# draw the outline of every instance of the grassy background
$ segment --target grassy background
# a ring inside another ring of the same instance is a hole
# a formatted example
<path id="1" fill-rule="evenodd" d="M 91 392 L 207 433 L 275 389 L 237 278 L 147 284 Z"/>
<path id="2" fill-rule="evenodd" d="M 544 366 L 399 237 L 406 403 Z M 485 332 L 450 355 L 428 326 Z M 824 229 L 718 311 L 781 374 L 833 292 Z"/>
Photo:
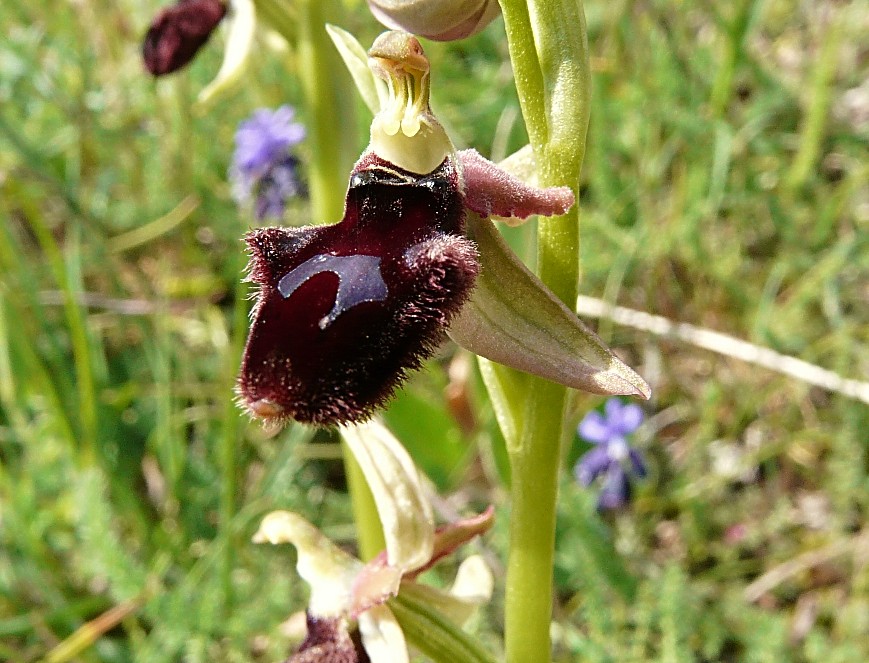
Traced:
<path id="1" fill-rule="evenodd" d="M 291 53 L 262 49 L 244 86 L 202 115 L 191 104 L 220 64 L 218 37 L 183 74 L 154 83 L 139 63 L 139 41 L 158 3 L 96 0 L 49 4 L 4 0 L 0 25 L 0 661 L 274 661 L 286 656 L 293 636 L 281 624 L 304 605 L 305 588 L 294 578 L 293 551 L 248 543 L 261 515 L 277 507 L 300 511 L 350 547 L 354 534 L 333 438 L 293 426 L 270 438 L 238 413 L 231 396 L 250 305 L 238 278 L 245 262 L 239 238 L 251 222 L 234 207 L 226 178 L 236 124 L 257 107 L 301 102 Z M 869 372 L 869 15 L 864 2 L 739 1 L 731 3 L 587 1 L 594 80 L 592 119 L 583 188 L 583 293 L 732 334 L 862 380 Z M 629 512 L 601 519 L 594 512 L 595 495 L 576 486 L 565 470 L 558 535 L 554 640 L 561 661 L 816 661 L 850 663 L 869 659 L 869 407 L 740 362 L 603 321 L 598 331 L 653 384 L 648 423 L 638 436 L 652 467 Z M 507 511 L 498 433 L 483 392 L 473 376 L 458 399 L 474 416 L 457 418 L 443 395 L 455 349 L 450 346 L 417 377 L 389 409 L 388 421 L 447 498 L 439 508 L 467 512 L 494 501 L 501 517 L 495 531 L 478 545 L 496 565 L 504 561 Z M 426 44 L 434 69 L 434 104 L 458 142 L 498 158 L 523 145 L 523 135 L 500 22 L 458 44 Z M 379 30 L 361 3 L 353 1 L 340 22 L 367 43 Z M 492 644 L 500 627 L 498 593 L 477 627 Z M 601 400 L 577 395 L 574 420 Z M 522 229 L 509 239 L 528 254 L 530 231 Z M 288 213 L 288 222 L 307 223 L 303 202 Z M 566 468 L 583 450 L 575 439 Z"/>

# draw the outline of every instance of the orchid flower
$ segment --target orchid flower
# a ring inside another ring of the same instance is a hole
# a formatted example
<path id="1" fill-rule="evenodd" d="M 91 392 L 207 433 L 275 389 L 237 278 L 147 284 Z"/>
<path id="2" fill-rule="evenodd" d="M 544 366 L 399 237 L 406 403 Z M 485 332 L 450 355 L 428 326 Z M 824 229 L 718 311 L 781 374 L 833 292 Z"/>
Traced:
<path id="1" fill-rule="evenodd" d="M 292 543 L 298 551 L 297 571 L 312 588 L 307 612 L 308 636 L 291 661 L 326 660 L 356 661 L 355 643 L 349 633 L 356 624 L 365 651 L 372 662 L 406 663 L 409 659 L 404 634 L 387 602 L 390 598 L 405 594 L 422 598 L 459 624 L 465 622 L 479 605 L 490 600 L 494 580 L 482 558 L 473 555 L 464 560 L 449 592 L 417 583 L 416 578 L 442 558 L 491 527 L 494 515 L 491 508 L 479 515 L 436 528 L 431 509 L 412 461 L 398 440 L 379 422 L 371 421 L 361 425 L 341 428 L 341 434 L 359 464 L 373 494 L 384 532 L 386 550 L 366 564 L 340 549 L 315 527 L 297 514 L 285 511 L 272 512 L 265 517 L 253 540 L 275 544 Z M 330 652 L 335 658 L 317 658 L 312 651 L 317 648 L 317 653 Z"/>
<path id="2" fill-rule="evenodd" d="M 533 215 L 562 215 L 575 201 L 568 187 L 540 188 L 526 184 L 472 150 L 457 151 L 429 107 L 429 63 L 416 37 L 395 30 L 380 35 L 367 55 L 350 35 L 333 28 L 331 32 L 366 101 L 379 106 L 371 126 L 371 142 L 352 170 L 343 218 L 339 224 L 298 228 L 259 228 L 245 237 L 250 250 L 249 280 L 259 286 L 238 383 L 240 401 L 252 415 L 277 424 L 289 418 L 321 426 L 363 421 L 383 405 L 406 376 L 432 354 L 446 332 L 465 347 L 489 359 L 569 386 L 597 393 L 649 396 L 647 383 L 619 360 L 512 254 L 487 217 L 523 219 Z"/>

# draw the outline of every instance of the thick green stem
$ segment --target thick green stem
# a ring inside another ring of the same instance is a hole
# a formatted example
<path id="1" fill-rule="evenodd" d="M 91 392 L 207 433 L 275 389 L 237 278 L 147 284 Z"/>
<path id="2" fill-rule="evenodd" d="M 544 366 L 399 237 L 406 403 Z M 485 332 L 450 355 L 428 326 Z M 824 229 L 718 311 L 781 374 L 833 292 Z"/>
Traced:
<path id="1" fill-rule="evenodd" d="M 507 571 L 505 605 L 505 644 L 507 663 L 544 663 L 550 660 L 551 645 L 549 636 L 552 608 L 552 578 L 556 505 L 566 389 L 558 385 L 535 378 L 528 378 L 524 414 L 516 418 L 524 423 L 517 439 L 507 440 L 512 470 L 511 495 L 510 550 Z M 570 0 L 501 0 L 512 64 L 523 114 L 535 155 L 541 185 L 569 185 L 577 195 L 588 121 L 589 70 L 584 14 L 581 2 Z M 576 303 L 579 273 L 578 251 L 579 245 L 578 211 L 575 206 L 568 215 L 540 222 L 538 233 L 538 272 L 542 281 L 572 309 Z"/>
<path id="2" fill-rule="evenodd" d="M 510 525 L 510 549 L 507 570 L 505 605 L 505 645 L 508 663 L 541 663 L 549 660 L 550 644 L 549 632 L 552 608 L 552 573 L 554 556 L 555 509 L 560 461 L 560 444 L 565 388 L 543 380 L 533 379 L 529 381 L 529 398 L 525 417 L 526 425 L 519 440 L 519 446 L 510 451 L 512 474 L 511 489 L 512 507 Z"/>

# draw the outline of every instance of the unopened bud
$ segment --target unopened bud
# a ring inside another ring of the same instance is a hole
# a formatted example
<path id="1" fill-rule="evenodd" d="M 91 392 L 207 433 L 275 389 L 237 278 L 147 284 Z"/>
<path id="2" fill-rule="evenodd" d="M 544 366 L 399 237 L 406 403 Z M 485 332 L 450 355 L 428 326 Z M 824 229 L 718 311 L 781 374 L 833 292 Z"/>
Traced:
<path id="1" fill-rule="evenodd" d="M 480 32 L 498 15 L 500 8 L 497 0 L 368 0 L 369 7 L 376 18 L 387 27 L 404 31 L 438 41 L 450 41 L 465 38 Z"/>
<path id="2" fill-rule="evenodd" d="M 211 34 L 226 14 L 228 7 L 220 0 L 179 0 L 176 4 L 165 8 L 156 16 L 144 38 L 142 50 L 145 67 L 153 76 L 162 76 L 178 70 L 190 62 L 199 50 L 208 40 Z"/>

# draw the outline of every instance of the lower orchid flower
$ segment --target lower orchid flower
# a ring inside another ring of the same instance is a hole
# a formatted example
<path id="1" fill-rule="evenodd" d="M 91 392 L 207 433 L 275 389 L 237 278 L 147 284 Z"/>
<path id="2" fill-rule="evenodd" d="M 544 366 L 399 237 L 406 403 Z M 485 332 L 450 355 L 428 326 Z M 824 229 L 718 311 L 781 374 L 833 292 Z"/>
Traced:
<path id="1" fill-rule="evenodd" d="M 406 375 L 431 355 L 448 330 L 460 344 L 485 357 L 558 382 L 597 393 L 649 396 L 646 383 L 613 355 L 508 249 L 486 217 L 523 219 L 535 214 L 548 216 L 566 213 L 575 200 L 567 187 L 541 188 L 528 185 L 470 149 L 457 152 L 429 106 L 429 64 L 417 39 L 403 32 L 386 32 L 377 39 L 368 54 L 366 69 L 381 79 L 365 79 L 355 39 L 333 28 L 331 32 L 367 100 L 380 99 L 381 108 L 372 121 L 370 145 L 352 170 L 343 218 L 338 224 L 300 228 L 260 228 L 246 235 L 251 255 L 249 279 L 259 287 L 238 384 L 239 399 L 251 414 L 277 424 L 289 418 L 323 426 L 364 420 L 385 403 Z"/>
<path id="2" fill-rule="evenodd" d="M 416 578 L 439 560 L 492 526 L 493 510 L 440 527 L 435 527 L 430 504 L 424 494 L 418 473 L 402 445 L 377 421 L 364 424 L 340 429 L 341 433 L 358 462 L 373 494 L 384 531 L 386 550 L 366 564 L 342 550 L 305 519 L 293 512 L 277 511 L 266 516 L 254 538 L 254 542 L 291 543 L 297 548 L 297 572 L 310 585 L 311 591 L 307 613 L 308 635 L 290 662 L 299 663 L 340 660 L 352 663 L 360 660 L 352 631 L 357 628 L 364 651 L 370 660 L 382 663 L 406 663 L 409 659 L 405 636 L 388 603 L 389 598 L 406 594 L 423 600 L 460 624 L 472 615 L 476 607 L 489 600 L 493 587 L 493 577 L 480 556 L 467 557 L 460 566 L 451 589 L 446 591 L 416 582 Z"/>

